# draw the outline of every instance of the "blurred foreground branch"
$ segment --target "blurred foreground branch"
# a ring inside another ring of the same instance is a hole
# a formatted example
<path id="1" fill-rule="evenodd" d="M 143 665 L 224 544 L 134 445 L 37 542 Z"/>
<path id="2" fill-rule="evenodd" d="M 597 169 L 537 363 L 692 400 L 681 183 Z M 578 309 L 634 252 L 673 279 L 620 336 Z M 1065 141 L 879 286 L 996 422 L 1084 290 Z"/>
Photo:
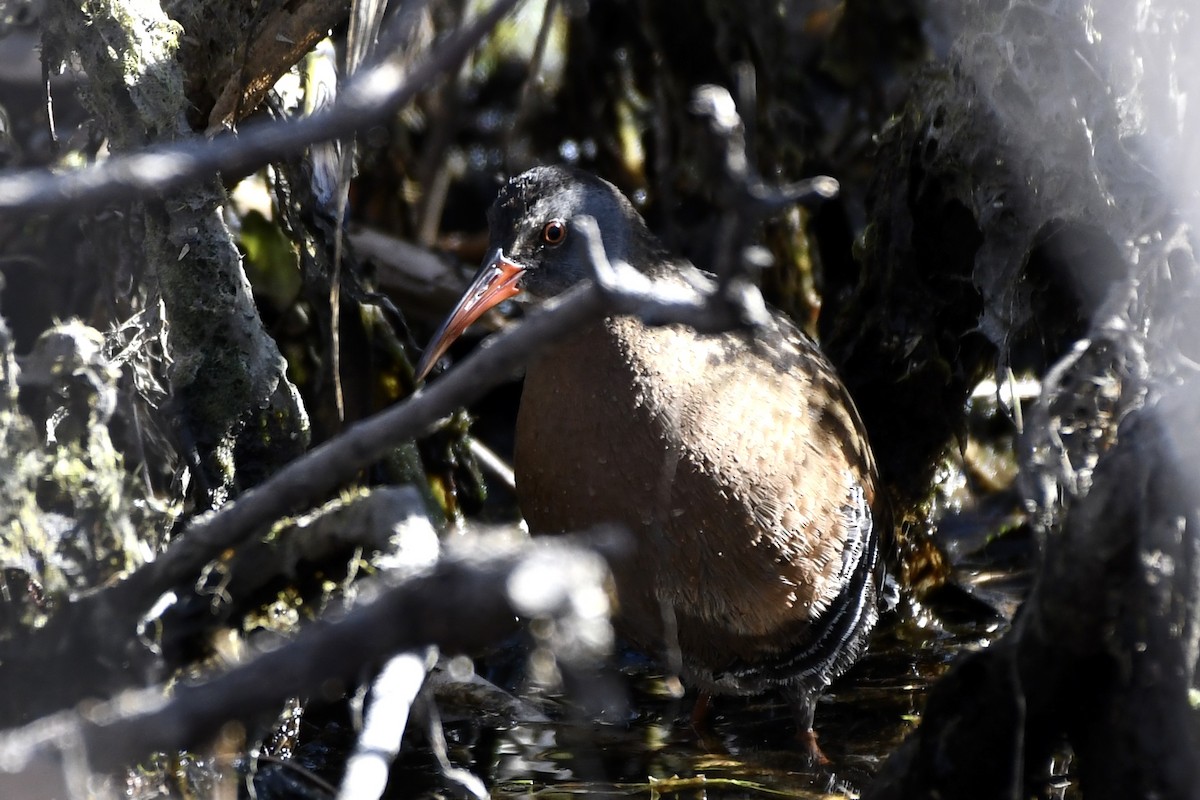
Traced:
<path id="1" fill-rule="evenodd" d="M 404 70 L 404 54 L 397 53 L 362 71 L 340 94 L 338 102 L 328 111 L 293 121 L 246 124 L 236 138 L 219 138 L 203 143 L 192 140 L 113 157 L 81 169 L 56 174 L 46 170 L 28 170 L 0 175 L 0 212 L 19 214 L 71 207 L 78 210 L 157 194 L 206 178 L 218 172 L 243 173 L 302 150 L 313 143 L 348 136 L 369 125 L 383 122 L 446 72 L 456 69 L 505 14 L 517 4 L 518 0 L 499 0 L 457 32 L 411 71 Z"/>
<path id="2" fill-rule="evenodd" d="M 519 620 L 548 619 L 564 636 L 547 644 L 564 663 L 583 666 L 605 655 L 611 641 L 606 598 L 607 569 L 600 553 L 620 545 L 609 532 L 590 536 L 522 541 L 499 536 L 472 541 L 462 554 L 443 558 L 431 571 L 392 586 L 365 586 L 359 604 L 343 616 L 314 623 L 288 643 L 261 652 L 238 667 L 205 682 L 180 686 L 169 694 L 160 686 L 128 693 L 87 709 L 64 712 L 0 736 L 0 771 L 16 775 L 30 771 L 42 772 L 58 760 L 106 772 L 153 751 L 183 749 L 204 744 L 229 720 L 250 725 L 274 713 L 289 696 L 319 692 L 336 694 L 335 685 L 349 685 L 360 679 L 364 667 L 399 651 L 433 645 L 448 653 L 472 652 L 515 630 Z M 0 794 L 9 795 L 0 779 Z"/>

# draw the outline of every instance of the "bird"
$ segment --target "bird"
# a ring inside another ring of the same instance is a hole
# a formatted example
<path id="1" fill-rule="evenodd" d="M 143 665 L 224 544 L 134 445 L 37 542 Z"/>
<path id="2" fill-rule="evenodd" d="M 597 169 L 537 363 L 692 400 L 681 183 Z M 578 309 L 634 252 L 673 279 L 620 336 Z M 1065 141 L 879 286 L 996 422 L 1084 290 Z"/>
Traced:
<path id="1" fill-rule="evenodd" d="M 556 534 L 616 523 L 631 531 L 635 546 L 612 561 L 619 633 L 641 650 L 682 666 L 683 681 L 699 689 L 703 706 L 711 693 L 753 695 L 779 689 L 794 714 L 799 737 L 815 761 L 825 760 L 812 729 L 817 701 L 830 683 L 861 658 L 877 620 L 881 578 L 878 476 L 862 421 L 835 369 L 811 339 L 780 312 L 774 310 L 758 329 L 703 333 L 682 325 L 649 326 L 633 316 L 610 316 L 546 347 L 527 367 L 516 423 L 514 459 L 518 504 L 533 534 Z M 594 219 L 608 261 L 627 263 L 653 281 L 678 284 L 704 279 L 700 270 L 668 251 L 620 189 L 598 177 L 573 167 L 540 165 L 507 181 L 488 212 L 489 253 L 468 290 L 434 335 L 415 371 L 422 381 L 449 347 L 483 312 L 518 294 L 535 303 L 556 296 L 593 275 L 587 237 L 580 232 L 585 216 Z"/>

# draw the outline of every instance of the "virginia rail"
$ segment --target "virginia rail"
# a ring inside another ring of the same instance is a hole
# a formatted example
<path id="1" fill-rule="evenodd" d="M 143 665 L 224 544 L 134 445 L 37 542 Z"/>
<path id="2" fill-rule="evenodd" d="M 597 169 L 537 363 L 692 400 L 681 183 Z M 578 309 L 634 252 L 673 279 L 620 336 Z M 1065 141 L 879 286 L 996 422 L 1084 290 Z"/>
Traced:
<path id="1" fill-rule="evenodd" d="M 777 311 L 762 330 L 703 334 L 683 326 L 649 327 L 633 317 L 610 317 L 549 348 L 528 367 L 517 421 L 515 463 L 519 504 L 534 533 L 564 533 L 604 523 L 620 523 L 635 534 L 635 551 L 612 564 L 619 602 L 618 630 L 649 653 L 678 653 L 686 680 L 709 692 L 753 695 L 778 686 L 794 711 L 802 738 L 819 758 L 811 728 L 819 694 L 860 657 L 877 617 L 877 538 L 872 511 L 876 493 L 875 467 L 859 417 L 835 371 L 813 342 Z M 679 281 L 695 267 L 667 252 L 623 194 L 607 181 L 572 169 L 539 166 L 509 181 L 489 211 L 490 254 L 467 292 L 435 335 L 416 370 L 422 379 L 449 345 L 485 310 L 523 291 L 535 300 L 554 296 L 591 275 L 586 239 L 574 229 L 581 214 L 596 220 L 609 261 L 622 260 L 656 280 Z"/>

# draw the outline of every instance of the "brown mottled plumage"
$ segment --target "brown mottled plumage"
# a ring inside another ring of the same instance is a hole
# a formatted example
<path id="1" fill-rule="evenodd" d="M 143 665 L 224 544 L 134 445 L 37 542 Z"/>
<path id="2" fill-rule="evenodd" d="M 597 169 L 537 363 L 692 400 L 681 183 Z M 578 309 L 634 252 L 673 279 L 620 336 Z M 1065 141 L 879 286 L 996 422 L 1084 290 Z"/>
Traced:
<path id="1" fill-rule="evenodd" d="M 815 702 L 824 688 L 860 656 L 876 619 L 877 545 L 871 510 L 876 491 L 873 461 L 857 413 L 838 377 L 813 342 L 777 313 L 764 331 L 701 334 L 682 326 L 651 328 L 632 318 L 609 318 L 554 346 L 528 367 L 518 420 L 515 463 L 519 503 L 534 533 L 557 533 L 617 522 L 634 532 L 637 551 L 613 565 L 620 605 L 619 629 L 653 654 L 678 646 L 687 679 L 708 691 L 745 694 L 780 686 L 792 701 L 802 733 L 810 733 Z M 596 218 L 608 258 L 624 260 L 659 280 L 681 280 L 693 267 L 667 254 L 626 199 L 611 184 L 574 170 L 542 166 L 515 178 L 502 190 L 489 215 L 492 257 L 429 347 L 418 371 L 423 376 L 452 339 L 485 309 L 523 289 L 535 297 L 550 297 L 590 275 L 585 240 L 572 229 L 572 220 L 583 213 Z"/>

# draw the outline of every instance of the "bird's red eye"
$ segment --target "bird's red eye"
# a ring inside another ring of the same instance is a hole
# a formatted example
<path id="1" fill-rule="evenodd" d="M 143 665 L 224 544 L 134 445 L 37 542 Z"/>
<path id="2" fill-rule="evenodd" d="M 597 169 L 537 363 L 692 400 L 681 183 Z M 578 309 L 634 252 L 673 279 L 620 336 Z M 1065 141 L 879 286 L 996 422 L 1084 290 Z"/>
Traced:
<path id="1" fill-rule="evenodd" d="M 562 220 L 556 219 L 546 223 L 542 232 L 542 238 L 545 243 L 552 246 L 556 246 L 560 244 L 565 240 L 567 233 L 566 223 Z"/>

